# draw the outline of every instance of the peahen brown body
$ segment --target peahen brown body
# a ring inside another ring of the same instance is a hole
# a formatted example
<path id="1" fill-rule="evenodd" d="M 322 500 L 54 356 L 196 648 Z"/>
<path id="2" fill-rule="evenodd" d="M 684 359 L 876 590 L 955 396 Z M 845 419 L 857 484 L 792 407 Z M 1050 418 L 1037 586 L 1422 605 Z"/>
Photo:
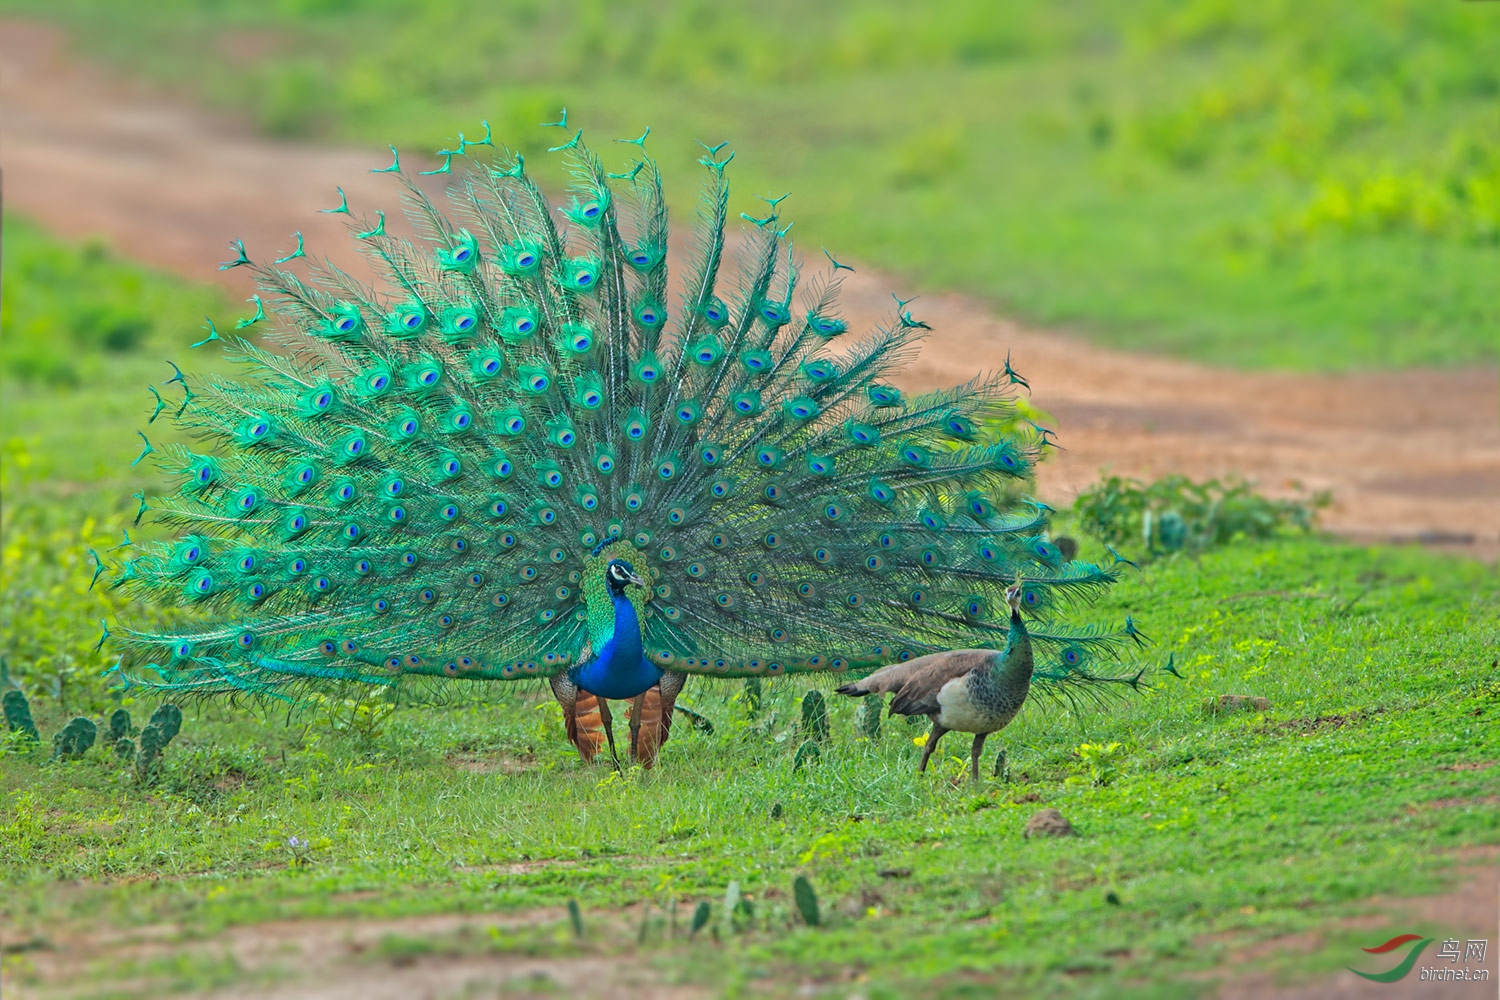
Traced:
<path id="1" fill-rule="evenodd" d="M 971 776 L 978 781 L 979 760 L 987 736 L 1006 727 L 1019 712 L 1028 695 L 1035 665 L 1030 638 L 1019 611 L 1022 591 L 1019 585 L 1007 589 L 1006 598 L 1011 611 L 1008 641 L 1004 650 L 968 649 L 936 653 L 881 668 L 865 678 L 838 688 L 838 693 L 858 697 L 873 694 L 894 694 L 889 710 L 891 715 L 928 716 L 933 722 L 918 769 L 923 772 L 941 737 L 951 730 L 975 734 L 971 750 Z"/>

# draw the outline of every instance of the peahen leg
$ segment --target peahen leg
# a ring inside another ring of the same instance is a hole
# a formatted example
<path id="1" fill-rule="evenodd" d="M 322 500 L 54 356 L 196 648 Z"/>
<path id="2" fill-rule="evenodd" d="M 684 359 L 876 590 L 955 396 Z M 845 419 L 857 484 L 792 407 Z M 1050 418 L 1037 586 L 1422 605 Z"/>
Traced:
<path id="1" fill-rule="evenodd" d="M 612 717 L 607 700 L 602 698 L 597 700 L 601 724 L 610 749 L 612 758 L 618 772 L 623 770 L 619 760 L 613 736 Z"/>
<path id="2" fill-rule="evenodd" d="M 922 756 L 918 772 L 925 772 L 930 757 L 941 738 L 948 730 L 934 719 Z"/>
<path id="3" fill-rule="evenodd" d="M 977 733 L 974 737 L 971 753 L 971 777 L 973 781 L 979 782 L 979 763 L 985 741 L 989 733 Z"/>

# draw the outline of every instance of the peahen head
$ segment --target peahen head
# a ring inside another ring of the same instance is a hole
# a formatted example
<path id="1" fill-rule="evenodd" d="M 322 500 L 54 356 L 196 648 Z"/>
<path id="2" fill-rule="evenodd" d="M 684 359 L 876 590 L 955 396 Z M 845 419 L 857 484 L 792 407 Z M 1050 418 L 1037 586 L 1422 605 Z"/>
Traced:
<path id="1" fill-rule="evenodd" d="M 636 574 L 631 563 L 622 559 L 614 559 L 609 562 L 605 574 L 611 593 L 616 596 L 621 595 L 628 585 L 646 586 L 645 581 Z"/>
<path id="2" fill-rule="evenodd" d="M 1019 613 L 1023 596 L 1023 590 L 1021 578 L 1018 575 L 1015 581 L 1005 592 L 1006 601 L 1013 612 Z"/>

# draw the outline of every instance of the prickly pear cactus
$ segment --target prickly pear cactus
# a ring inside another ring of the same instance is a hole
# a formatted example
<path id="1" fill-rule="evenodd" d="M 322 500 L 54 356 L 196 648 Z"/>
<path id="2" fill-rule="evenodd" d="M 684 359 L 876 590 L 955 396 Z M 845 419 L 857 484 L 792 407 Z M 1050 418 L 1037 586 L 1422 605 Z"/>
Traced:
<path id="1" fill-rule="evenodd" d="M 97 734 L 97 727 L 91 720 L 81 717 L 75 717 L 60 731 L 53 738 L 54 749 L 53 758 L 73 759 L 81 756 L 94 745 Z"/>
<path id="2" fill-rule="evenodd" d="M 859 735 L 872 740 L 878 740 L 881 734 L 881 714 L 884 707 L 884 696 L 879 694 L 872 694 L 860 699 L 856 715 L 857 728 Z"/>
<path id="3" fill-rule="evenodd" d="M 136 768 L 138 779 L 143 782 L 151 782 L 158 773 L 161 753 L 167 742 L 163 737 L 160 729 L 154 724 L 148 724 L 140 734 L 138 751 L 136 757 Z"/>
<path id="4" fill-rule="evenodd" d="M 156 709 L 150 718 L 148 725 L 156 725 L 162 740 L 162 749 L 175 738 L 180 730 L 182 718 L 181 711 L 173 704 L 163 704 Z"/>
<path id="5" fill-rule="evenodd" d="M 134 741 L 128 737 L 121 737 L 114 742 L 114 750 L 116 755 L 120 760 L 127 761 L 131 760 L 136 754 L 136 747 Z"/>
<path id="6" fill-rule="evenodd" d="M 744 681 L 743 693 L 744 703 L 747 715 L 752 719 L 759 715 L 762 704 L 762 690 L 760 678 L 751 676 Z"/>
<path id="7" fill-rule="evenodd" d="M 3 712 L 9 731 L 23 733 L 26 738 L 33 742 L 39 741 L 40 737 L 31 715 L 29 704 L 23 692 L 15 688 L 6 692 L 0 702 L 3 706 Z"/>
<path id="8" fill-rule="evenodd" d="M 115 710 L 110 717 L 108 727 L 103 736 L 103 740 L 106 745 L 112 745 L 129 736 L 132 728 L 132 722 L 130 714 L 126 709 L 121 708 Z"/>
<path id="9" fill-rule="evenodd" d="M 821 691 L 814 689 L 805 694 L 801 702 L 802 730 L 806 737 L 820 743 L 828 742 L 829 736 L 829 724 L 826 701 Z"/>

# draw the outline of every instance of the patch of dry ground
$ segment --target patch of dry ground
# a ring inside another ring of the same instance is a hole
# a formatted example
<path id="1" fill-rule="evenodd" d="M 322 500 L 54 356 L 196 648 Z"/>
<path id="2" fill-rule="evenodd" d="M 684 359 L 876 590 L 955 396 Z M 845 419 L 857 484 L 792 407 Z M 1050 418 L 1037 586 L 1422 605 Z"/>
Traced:
<path id="1" fill-rule="evenodd" d="M 1042 467 L 1039 490 L 1047 501 L 1065 505 L 1103 469 L 1139 477 L 1181 472 L 1197 479 L 1241 473 L 1272 494 L 1287 494 L 1294 482 L 1335 495 L 1323 523 L 1350 538 L 1424 541 L 1491 556 L 1500 551 L 1500 383 L 1493 368 L 1322 376 L 1236 372 L 1106 350 L 1067 335 L 1022 327 L 957 294 L 923 297 L 917 314 L 935 328 L 901 383 L 910 390 L 963 384 L 979 370 L 1000 368 L 1008 354 L 1035 388 L 1034 402 L 1054 417 L 1062 450 Z M 25 22 L 0 21 L 0 163 L 5 167 L 5 204 L 71 237 L 100 233 L 123 252 L 194 278 L 219 280 L 241 297 L 251 290 L 240 271 L 216 272 L 229 238 L 241 237 L 258 258 L 287 253 L 300 229 L 311 251 L 362 269 L 338 216 L 317 213 L 337 203 L 336 186 L 342 185 L 356 210 L 399 206 L 392 179 L 368 171 L 387 162 L 385 150 L 278 143 L 187 103 L 193 95 L 164 96 L 103 75 L 71 58 L 56 31 Z M 856 330 L 889 313 L 891 290 L 910 291 L 895 278 L 861 268 L 846 285 L 845 312 Z M 434 123 L 434 142 L 461 123 Z M 425 169 L 436 164 L 410 150 L 407 161 Z"/>
<path id="2" fill-rule="evenodd" d="M 21 954 L 28 971 L 24 990 L 13 970 L 5 995 L 19 998 L 87 995 L 84 991 L 105 986 L 121 995 L 156 995 L 163 985 L 195 969 L 223 980 L 228 969 L 237 984 L 190 994 L 210 998 L 254 997 L 272 1000 L 416 1000 L 420 998 L 568 996 L 596 1000 L 689 1000 L 708 995 L 703 989 L 671 984 L 641 956 L 615 953 L 629 937 L 628 918 L 612 927 L 590 919 L 588 936 L 607 940 L 602 948 L 589 942 L 570 955 L 566 910 L 558 909 L 499 915 L 446 914 L 400 918 L 280 920 L 235 927 L 202 939 L 177 925 L 153 925 L 122 932 L 61 933 Z M 555 927 L 556 948 L 537 948 L 536 928 Z"/>

